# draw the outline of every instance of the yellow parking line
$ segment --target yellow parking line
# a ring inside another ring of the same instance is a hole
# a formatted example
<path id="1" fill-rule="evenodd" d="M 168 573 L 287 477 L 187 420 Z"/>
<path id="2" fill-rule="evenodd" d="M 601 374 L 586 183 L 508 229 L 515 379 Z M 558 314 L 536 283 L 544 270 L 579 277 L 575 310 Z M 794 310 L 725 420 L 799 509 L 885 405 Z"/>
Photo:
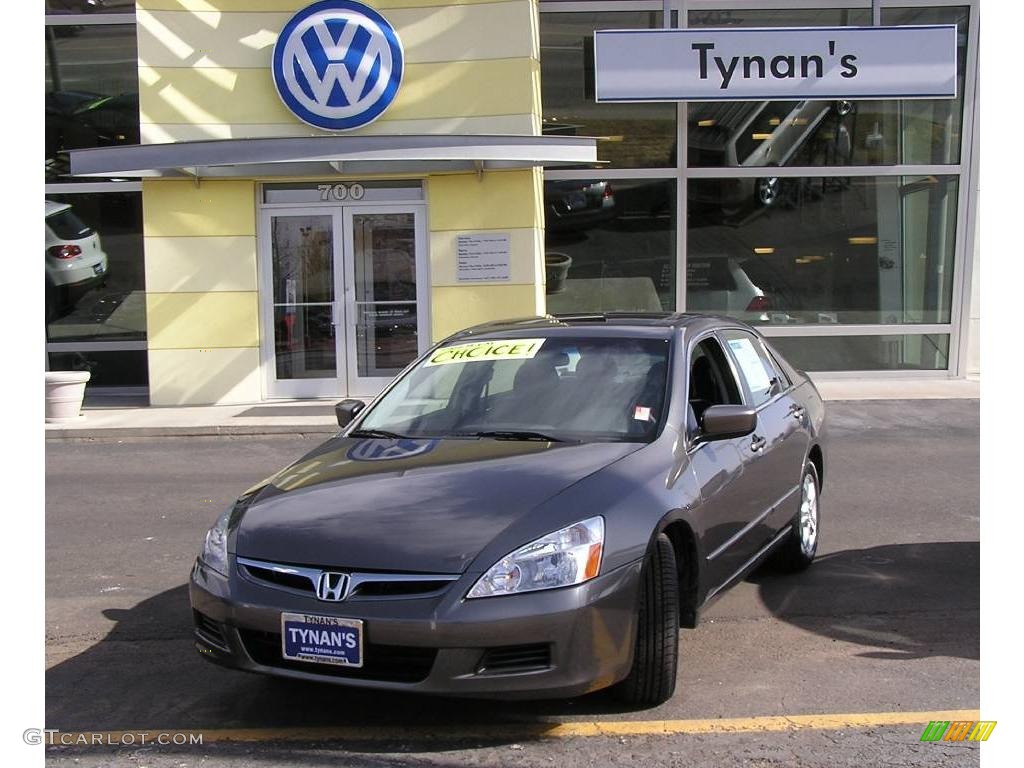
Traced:
<path id="1" fill-rule="evenodd" d="M 801 715 L 679 720 L 512 723 L 458 727 L 341 726 L 223 729 L 196 729 L 181 731 L 133 730 L 93 732 L 60 732 L 63 736 L 56 744 L 87 744 L 98 738 L 103 743 L 122 743 L 124 736 L 133 735 L 137 741 L 145 733 L 148 743 L 155 743 L 158 734 L 177 733 L 201 735 L 203 744 L 218 742 L 321 741 L 426 741 L 472 739 L 521 739 L 726 733 L 747 733 L 803 730 L 839 730 L 885 726 L 924 725 L 933 720 L 980 720 L 979 710 L 934 711 Z"/>

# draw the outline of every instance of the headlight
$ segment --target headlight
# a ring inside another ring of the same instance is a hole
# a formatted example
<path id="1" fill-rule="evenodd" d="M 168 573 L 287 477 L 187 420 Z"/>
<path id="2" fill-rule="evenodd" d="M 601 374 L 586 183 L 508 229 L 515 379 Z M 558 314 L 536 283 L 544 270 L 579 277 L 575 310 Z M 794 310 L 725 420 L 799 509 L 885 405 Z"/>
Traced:
<path id="1" fill-rule="evenodd" d="M 602 517 L 593 517 L 542 537 L 508 554 L 488 570 L 474 585 L 466 597 L 473 598 L 520 593 L 580 584 L 598 575 L 602 556 L 604 539 L 604 522 Z"/>
<path id="2" fill-rule="evenodd" d="M 201 556 L 202 561 L 209 567 L 227 577 L 228 568 L 227 543 L 227 534 L 228 522 L 233 508 L 229 508 L 222 513 L 206 535 Z"/>

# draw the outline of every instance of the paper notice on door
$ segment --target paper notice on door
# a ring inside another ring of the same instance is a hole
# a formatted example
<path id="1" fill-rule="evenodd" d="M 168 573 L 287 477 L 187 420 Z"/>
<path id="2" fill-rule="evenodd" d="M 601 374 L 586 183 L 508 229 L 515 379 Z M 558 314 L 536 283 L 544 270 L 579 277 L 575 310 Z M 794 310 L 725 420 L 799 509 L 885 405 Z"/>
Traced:
<path id="1" fill-rule="evenodd" d="M 746 338 L 729 340 L 728 344 L 733 353 L 752 392 L 760 392 L 770 390 L 772 385 L 770 377 L 766 371 L 761 359 L 750 340 Z"/>
<path id="2" fill-rule="evenodd" d="M 510 233 L 476 233 L 457 236 L 457 282 L 493 282 L 508 281 L 510 277 Z"/>

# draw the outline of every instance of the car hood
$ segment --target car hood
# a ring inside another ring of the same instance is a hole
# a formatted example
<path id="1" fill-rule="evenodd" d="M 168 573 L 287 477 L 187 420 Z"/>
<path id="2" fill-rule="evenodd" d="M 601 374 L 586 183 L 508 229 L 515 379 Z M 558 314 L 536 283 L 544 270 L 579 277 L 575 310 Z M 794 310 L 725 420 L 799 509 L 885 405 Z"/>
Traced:
<path id="1" fill-rule="evenodd" d="M 234 524 L 231 550 L 238 556 L 289 564 L 356 569 L 438 573 L 462 573 L 482 549 L 511 524 L 560 491 L 641 447 L 640 443 L 556 443 L 483 439 L 359 439 L 340 437 L 331 440 L 245 494 L 240 501 L 245 513 Z M 510 550 L 527 542 L 509 542 Z"/>

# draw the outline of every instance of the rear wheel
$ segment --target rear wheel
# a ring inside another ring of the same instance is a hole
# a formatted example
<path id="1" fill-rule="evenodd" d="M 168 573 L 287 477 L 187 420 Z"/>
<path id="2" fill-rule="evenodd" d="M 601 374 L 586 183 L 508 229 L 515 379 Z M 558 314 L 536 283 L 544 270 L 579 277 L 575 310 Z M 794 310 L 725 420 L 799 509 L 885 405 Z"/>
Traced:
<path id="1" fill-rule="evenodd" d="M 642 567 L 637 629 L 633 663 L 630 673 L 616 688 L 617 697 L 628 705 L 636 707 L 652 707 L 667 701 L 674 693 L 677 678 L 679 634 L 679 595 L 678 574 L 674 548 L 666 535 L 660 534 L 655 541 Z"/>
<path id="2" fill-rule="evenodd" d="M 820 519 L 820 482 L 815 465 L 809 461 L 805 465 L 800 488 L 800 506 L 792 522 L 791 532 L 772 559 L 772 563 L 782 570 L 795 572 L 805 570 L 813 561 L 817 550 Z"/>

